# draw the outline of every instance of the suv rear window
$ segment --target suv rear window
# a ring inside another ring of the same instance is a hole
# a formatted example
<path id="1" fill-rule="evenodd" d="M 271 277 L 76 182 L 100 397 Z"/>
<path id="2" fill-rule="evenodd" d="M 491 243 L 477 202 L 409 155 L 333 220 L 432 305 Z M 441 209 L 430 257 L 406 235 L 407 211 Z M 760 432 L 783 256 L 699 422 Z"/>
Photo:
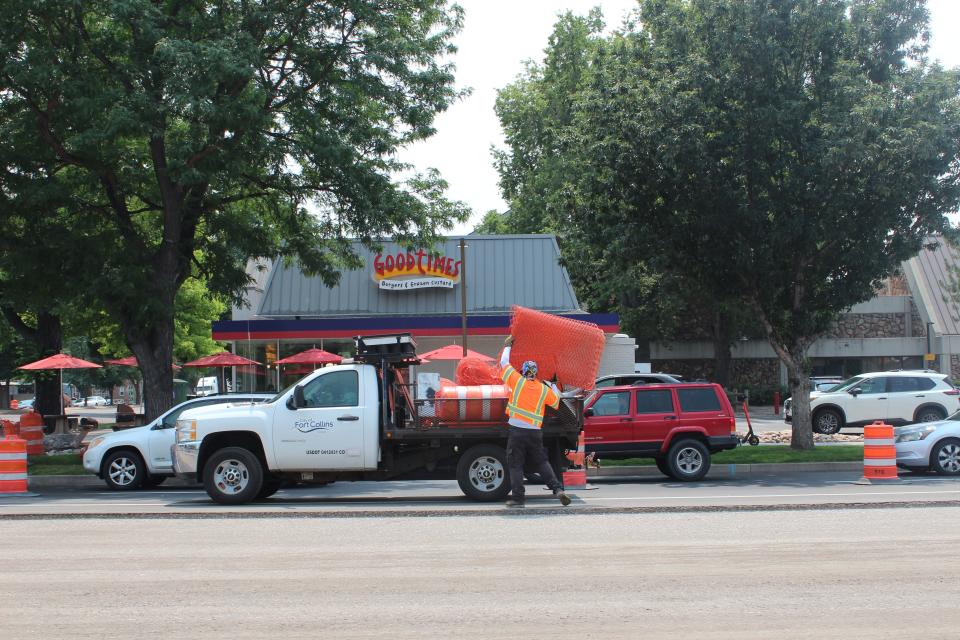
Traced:
<path id="1" fill-rule="evenodd" d="M 681 410 L 685 412 L 716 411 L 721 410 L 721 406 L 719 401 L 713 388 L 690 388 L 682 389 L 678 388 L 677 392 Z"/>

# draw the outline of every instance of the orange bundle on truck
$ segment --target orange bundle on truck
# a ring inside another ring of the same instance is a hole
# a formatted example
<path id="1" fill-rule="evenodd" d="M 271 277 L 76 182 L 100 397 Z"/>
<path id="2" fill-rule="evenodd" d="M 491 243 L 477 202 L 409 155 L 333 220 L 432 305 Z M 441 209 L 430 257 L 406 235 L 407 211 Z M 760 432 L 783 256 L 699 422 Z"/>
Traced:
<path id="1" fill-rule="evenodd" d="M 176 424 L 176 441 L 172 448 L 174 470 L 179 477 L 201 482 L 212 499 L 225 504 L 243 503 L 274 494 L 284 480 L 320 483 L 348 480 L 382 480 L 412 478 L 456 479 L 462 491 L 474 500 L 489 501 L 504 498 L 510 489 L 506 458 L 508 427 L 499 385 L 458 388 L 454 385 L 430 398 L 419 399 L 408 377 L 409 367 L 418 363 L 413 339 L 407 334 L 358 337 L 355 362 L 318 369 L 270 401 L 263 404 L 192 409 L 183 413 Z M 543 438 L 550 462 L 558 474 L 569 464 L 563 452 L 576 448 L 583 422 L 582 397 L 563 398 L 558 409 L 547 414 L 543 426 Z"/>

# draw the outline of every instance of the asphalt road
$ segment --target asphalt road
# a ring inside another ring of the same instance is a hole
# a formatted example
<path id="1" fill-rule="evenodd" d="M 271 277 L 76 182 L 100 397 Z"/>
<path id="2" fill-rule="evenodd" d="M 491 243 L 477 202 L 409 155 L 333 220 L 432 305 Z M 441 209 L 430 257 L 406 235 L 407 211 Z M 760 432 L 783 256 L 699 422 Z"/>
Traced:
<path id="1" fill-rule="evenodd" d="M 587 489 L 571 489 L 572 505 L 564 509 L 541 486 L 527 485 L 528 512 L 584 512 L 595 513 L 687 510 L 692 509 L 839 508 L 854 504 L 875 507 L 882 504 L 933 503 L 960 504 L 960 477 L 906 474 L 900 482 L 861 484 L 861 472 L 742 473 L 734 470 L 735 475 L 692 483 L 680 483 L 661 476 L 592 479 Z M 476 503 L 464 498 L 455 481 L 397 481 L 393 482 L 338 482 L 325 487 L 300 487 L 280 491 L 271 498 L 251 504 L 230 507 L 213 503 L 202 490 L 190 487 L 162 487 L 138 492 L 109 492 L 104 485 L 78 491 L 34 489 L 35 497 L 0 497 L 0 518 L 37 516 L 172 515 L 195 517 L 233 515 L 332 516 L 409 515 L 501 515 L 505 509 L 502 503 Z"/>
<path id="2" fill-rule="evenodd" d="M 957 638 L 960 584 L 950 569 L 960 541 L 960 508 L 955 506 L 848 510 L 554 515 L 528 512 L 519 517 L 281 518 L 0 520 L 0 537 L 8 542 L 0 585 L 0 638 L 228 637 L 235 638 L 604 638 L 786 639 L 793 638 Z"/>

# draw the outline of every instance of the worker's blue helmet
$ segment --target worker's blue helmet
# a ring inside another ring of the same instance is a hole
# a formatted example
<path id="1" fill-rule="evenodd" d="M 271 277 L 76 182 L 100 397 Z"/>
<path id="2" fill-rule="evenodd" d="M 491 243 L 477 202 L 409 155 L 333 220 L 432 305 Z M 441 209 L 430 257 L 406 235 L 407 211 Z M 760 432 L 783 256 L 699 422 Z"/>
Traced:
<path id="1" fill-rule="evenodd" d="M 538 372 L 538 367 L 536 362 L 531 360 L 527 360 L 522 363 L 521 370 L 521 374 L 525 377 L 530 378 L 535 378 Z"/>

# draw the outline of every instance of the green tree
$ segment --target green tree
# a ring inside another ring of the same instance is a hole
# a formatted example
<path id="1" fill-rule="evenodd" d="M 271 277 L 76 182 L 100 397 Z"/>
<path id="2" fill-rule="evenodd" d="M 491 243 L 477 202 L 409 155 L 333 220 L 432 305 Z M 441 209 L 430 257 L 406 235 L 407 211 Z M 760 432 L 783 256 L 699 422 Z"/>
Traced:
<path id="1" fill-rule="evenodd" d="M 451 221 L 465 218 L 465 206 L 444 199 L 445 184 L 434 171 L 398 184 L 391 177 L 403 168 L 393 154 L 399 147 L 432 134 L 433 117 L 455 100 L 449 42 L 461 25 L 463 12 L 441 0 L 405 0 L 387 5 L 375 0 L 253 2 L 98 0 L 90 2 L 10 0 L 0 15 L 0 111 L 15 148 L 3 155 L 6 181 L 29 180 L 21 192 L 49 186 L 69 195 L 69 205 L 57 204 L 56 215 L 68 214 L 82 234 L 74 239 L 81 273 L 117 324 L 144 371 L 147 416 L 156 416 L 171 404 L 176 293 L 196 269 L 215 292 L 235 296 L 247 282 L 244 266 L 251 255 L 298 260 L 303 269 L 333 284 L 341 266 L 358 264 L 347 242 L 352 236 L 370 244 L 391 234 L 402 242 L 429 243 Z"/>
<path id="2" fill-rule="evenodd" d="M 474 230 L 479 233 L 553 233 L 558 236 L 563 262 L 569 272 L 580 302 L 593 311 L 619 311 L 623 328 L 638 338 L 644 349 L 651 339 L 668 340 L 696 335 L 713 341 L 716 357 L 713 378 L 723 384 L 728 383 L 731 345 L 747 321 L 727 292 L 706 290 L 698 277 L 690 278 L 661 259 L 654 242 L 641 260 L 634 251 L 632 263 L 624 266 L 618 256 L 633 250 L 613 219 L 600 221 L 603 239 L 597 242 L 597 230 L 579 229 L 579 209 L 589 204 L 577 195 L 578 137 L 571 129 L 577 124 L 582 96 L 596 81 L 598 54 L 606 48 L 601 15 L 597 8 L 584 18 L 567 13 L 559 18 L 550 37 L 543 64 L 529 64 L 520 78 L 499 92 L 495 109 L 505 134 L 506 148 L 493 153 L 502 191 L 511 208 L 505 213 L 489 212 Z"/>
<path id="3" fill-rule="evenodd" d="M 640 25 L 610 39 L 600 52 L 589 93 L 582 96 L 577 123 L 568 130 L 568 147 L 579 151 L 574 173 L 580 180 L 573 192 L 582 204 L 571 221 L 590 245 L 607 248 L 611 265 L 629 266 L 658 255 L 663 266 L 697 279 L 714 294 L 735 293 L 760 323 L 769 342 L 786 367 L 794 401 L 793 448 L 812 448 L 806 351 L 846 308 L 870 297 L 881 279 L 922 248 L 930 234 L 949 230 L 943 214 L 956 209 L 960 195 L 957 166 L 960 141 L 960 75 L 926 60 L 927 14 L 922 0 L 781 0 L 648 0 L 641 2 Z"/>

